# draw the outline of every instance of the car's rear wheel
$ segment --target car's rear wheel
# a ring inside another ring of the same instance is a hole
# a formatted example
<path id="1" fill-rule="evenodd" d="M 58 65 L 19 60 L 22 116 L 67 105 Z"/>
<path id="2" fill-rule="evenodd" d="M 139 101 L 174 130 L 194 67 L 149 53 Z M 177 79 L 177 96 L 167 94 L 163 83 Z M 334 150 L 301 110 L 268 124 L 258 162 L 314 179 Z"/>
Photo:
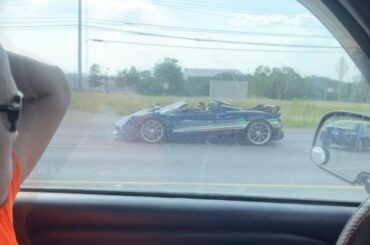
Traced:
<path id="1" fill-rule="evenodd" d="M 149 143 L 157 143 L 163 140 L 165 135 L 165 131 L 164 127 L 160 121 L 155 119 L 148 119 L 142 123 L 140 130 L 141 139 L 146 142 Z"/>
<path id="2" fill-rule="evenodd" d="M 246 130 L 246 134 L 247 140 L 250 143 L 254 145 L 258 145 L 258 146 L 266 144 L 271 138 L 272 133 L 270 125 L 266 121 L 258 120 L 259 121 L 254 121 L 249 124 Z"/>

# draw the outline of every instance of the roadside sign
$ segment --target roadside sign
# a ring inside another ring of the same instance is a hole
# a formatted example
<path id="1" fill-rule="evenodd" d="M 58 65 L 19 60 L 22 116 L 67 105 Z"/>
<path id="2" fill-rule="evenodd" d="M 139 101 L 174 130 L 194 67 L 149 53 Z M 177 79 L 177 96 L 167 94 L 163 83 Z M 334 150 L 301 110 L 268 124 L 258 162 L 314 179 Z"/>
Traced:
<path id="1" fill-rule="evenodd" d="M 344 57 L 341 57 L 336 67 L 337 74 L 339 79 L 339 81 L 343 81 L 344 78 L 347 73 L 349 68 L 347 62 L 346 62 Z"/>

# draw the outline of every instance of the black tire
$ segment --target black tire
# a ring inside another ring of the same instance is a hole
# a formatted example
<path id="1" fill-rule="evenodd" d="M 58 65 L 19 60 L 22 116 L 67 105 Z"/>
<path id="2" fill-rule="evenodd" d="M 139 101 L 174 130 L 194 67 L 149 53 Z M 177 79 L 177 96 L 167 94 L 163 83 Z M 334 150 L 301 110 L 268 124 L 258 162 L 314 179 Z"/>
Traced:
<path id="1" fill-rule="evenodd" d="M 270 125 L 267 121 L 263 120 L 258 120 L 250 122 L 246 129 L 245 134 L 245 135 L 247 142 L 253 145 L 260 146 L 264 145 L 269 142 L 272 136 L 272 129 Z"/>
<path id="2" fill-rule="evenodd" d="M 140 125 L 139 134 L 141 140 L 147 143 L 158 143 L 164 140 L 165 136 L 165 127 L 159 120 L 152 118 L 146 120 Z"/>

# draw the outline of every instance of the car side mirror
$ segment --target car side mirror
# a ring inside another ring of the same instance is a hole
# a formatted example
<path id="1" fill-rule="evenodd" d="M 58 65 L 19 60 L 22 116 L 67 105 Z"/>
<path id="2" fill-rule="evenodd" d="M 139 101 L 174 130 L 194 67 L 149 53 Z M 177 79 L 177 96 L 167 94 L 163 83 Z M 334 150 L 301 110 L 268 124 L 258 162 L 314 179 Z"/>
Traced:
<path id="1" fill-rule="evenodd" d="M 320 166 L 327 164 L 330 160 L 330 152 L 328 148 L 324 146 L 314 146 L 311 151 L 311 160 L 316 164 Z"/>
<path id="2" fill-rule="evenodd" d="M 320 121 L 315 133 L 310 156 L 312 161 L 318 168 L 348 184 L 355 185 L 364 185 L 367 192 L 370 193 L 370 116 L 365 114 L 342 111 L 335 111 L 325 114 Z"/>

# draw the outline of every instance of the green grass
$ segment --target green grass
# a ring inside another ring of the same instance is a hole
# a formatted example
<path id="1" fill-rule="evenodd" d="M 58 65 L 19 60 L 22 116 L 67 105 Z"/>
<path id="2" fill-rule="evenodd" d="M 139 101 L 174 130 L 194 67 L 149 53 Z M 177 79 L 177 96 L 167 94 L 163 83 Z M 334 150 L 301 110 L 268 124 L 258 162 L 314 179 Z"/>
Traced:
<path id="1" fill-rule="evenodd" d="M 282 106 L 281 110 L 284 127 L 304 128 L 315 127 L 320 119 L 322 115 L 330 111 L 337 110 L 344 110 L 370 113 L 370 104 L 364 104 L 341 102 L 312 101 L 296 100 L 286 101 L 288 100 L 277 100 L 258 98 L 252 98 L 243 101 L 233 100 L 227 100 L 231 103 L 238 106 L 248 107 L 252 107 L 258 104 L 272 104 Z M 73 93 L 70 108 L 72 110 L 76 110 L 92 112 L 112 110 L 122 115 L 128 114 L 138 110 L 150 107 L 155 103 L 162 105 L 170 104 L 179 100 L 186 100 L 190 105 L 194 106 L 200 101 L 208 102 L 210 99 L 207 97 L 186 97 L 164 96 L 123 95 L 113 94 L 108 94 L 88 92 L 82 93 Z"/>

